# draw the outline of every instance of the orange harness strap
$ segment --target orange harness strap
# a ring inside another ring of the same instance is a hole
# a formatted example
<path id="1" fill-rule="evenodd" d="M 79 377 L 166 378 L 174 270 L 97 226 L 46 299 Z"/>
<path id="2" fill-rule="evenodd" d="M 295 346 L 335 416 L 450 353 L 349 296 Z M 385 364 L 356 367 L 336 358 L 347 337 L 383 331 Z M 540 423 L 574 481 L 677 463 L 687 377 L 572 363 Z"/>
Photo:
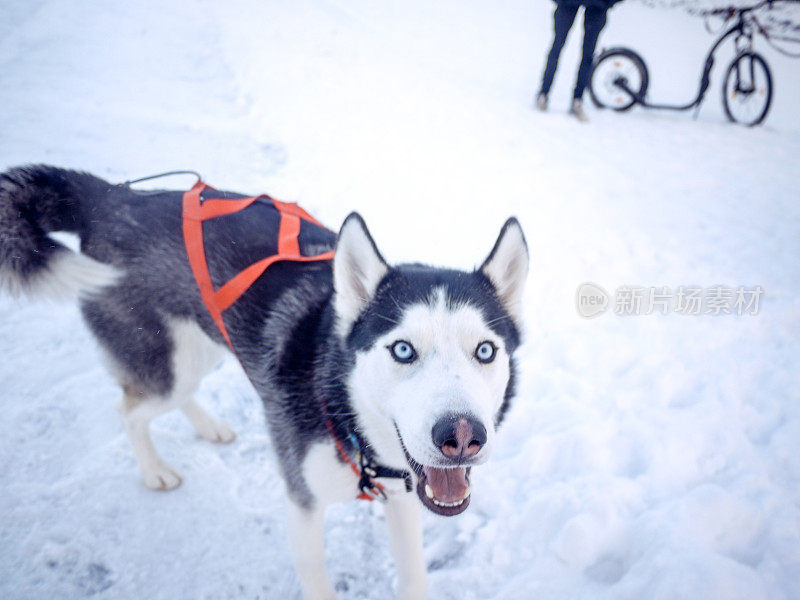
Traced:
<path id="1" fill-rule="evenodd" d="M 236 200 L 216 198 L 201 200 L 201 193 L 206 189 L 214 189 L 200 180 L 183 195 L 183 235 L 189 262 L 198 285 L 202 300 L 231 350 L 235 351 L 221 314 L 236 302 L 270 265 L 279 261 L 309 262 L 333 259 L 334 251 L 311 256 L 300 255 L 298 238 L 302 219 L 321 226 L 319 222 L 296 204 L 277 201 L 266 195 L 257 196 Z M 204 245 L 202 223 L 210 219 L 231 214 L 244 209 L 260 198 L 270 199 L 281 216 L 278 238 L 278 253 L 251 264 L 215 291 L 208 267 Z"/>

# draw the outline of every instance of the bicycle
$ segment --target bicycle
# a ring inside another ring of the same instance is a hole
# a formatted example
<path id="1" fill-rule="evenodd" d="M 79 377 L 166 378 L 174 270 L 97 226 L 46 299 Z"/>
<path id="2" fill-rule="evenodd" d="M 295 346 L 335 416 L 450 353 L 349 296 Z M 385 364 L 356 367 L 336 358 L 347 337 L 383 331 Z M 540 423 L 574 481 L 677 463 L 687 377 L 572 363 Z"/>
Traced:
<path id="1" fill-rule="evenodd" d="M 757 20 L 754 11 L 780 0 L 764 0 L 750 7 L 715 9 L 705 13 L 707 20 L 709 15 L 717 15 L 725 18 L 722 28 L 731 20 L 736 20 L 713 44 L 706 57 L 696 98 L 686 104 L 676 105 L 651 103 L 645 99 L 649 82 L 649 73 L 643 58 L 631 48 L 615 47 L 604 50 L 595 57 L 589 90 L 592 101 L 599 108 L 610 108 L 617 111 L 625 111 L 637 104 L 647 109 L 687 110 L 696 108 L 695 119 L 710 84 L 710 75 L 714 62 L 714 54 L 727 38 L 734 36 L 736 55 L 728 67 L 722 89 L 722 97 L 725 114 L 730 121 L 754 127 L 763 122 L 770 108 L 773 93 L 772 74 L 763 56 L 753 50 L 753 39 L 756 34 L 764 36 L 771 45 L 776 48 L 767 29 Z M 800 41 L 788 38 L 776 38 L 796 42 Z M 782 52 L 791 56 L 795 55 L 778 48 Z"/>

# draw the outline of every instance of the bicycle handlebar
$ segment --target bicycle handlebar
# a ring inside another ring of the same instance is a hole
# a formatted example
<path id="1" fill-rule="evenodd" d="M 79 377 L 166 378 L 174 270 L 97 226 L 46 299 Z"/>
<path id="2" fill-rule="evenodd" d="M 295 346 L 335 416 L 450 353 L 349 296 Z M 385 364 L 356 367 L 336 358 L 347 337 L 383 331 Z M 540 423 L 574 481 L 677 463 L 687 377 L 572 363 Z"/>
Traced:
<path id="1" fill-rule="evenodd" d="M 783 49 L 777 46 L 773 43 L 772 39 L 780 40 L 788 42 L 800 43 L 800 39 L 773 36 L 768 29 L 753 15 L 747 14 L 758 10 L 766 6 L 771 8 L 775 2 L 795 4 L 800 4 L 800 0 L 763 0 L 754 5 L 745 7 L 736 7 L 732 6 L 714 9 L 702 12 L 706 19 L 706 29 L 711 32 L 708 25 L 708 17 L 713 15 L 718 16 L 724 16 L 725 23 L 737 16 L 744 22 L 745 16 L 749 23 L 754 26 L 757 32 L 765 38 L 768 44 L 781 53 L 794 58 L 800 58 L 800 53 L 796 54 Z"/>
<path id="2" fill-rule="evenodd" d="M 793 0 L 762 0 L 762 1 L 754 5 L 746 7 L 738 7 L 732 6 L 704 11 L 704 14 L 709 15 L 725 15 L 727 20 L 738 14 L 743 15 L 749 12 L 757 10 L 765 6 L 771 7 L 775 2 L 790 2 Z"/>

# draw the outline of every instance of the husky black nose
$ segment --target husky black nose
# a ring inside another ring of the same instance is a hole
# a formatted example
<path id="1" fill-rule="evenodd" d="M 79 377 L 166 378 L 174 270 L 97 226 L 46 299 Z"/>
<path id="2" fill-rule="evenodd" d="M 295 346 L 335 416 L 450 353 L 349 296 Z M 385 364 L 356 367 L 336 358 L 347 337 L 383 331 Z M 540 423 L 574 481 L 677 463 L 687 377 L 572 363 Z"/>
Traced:
<path id="1" fill-rule="evenodd" d="M 469 458 L 475 456 L 486 443 L 487 435 L 485 427 L 472 416 L 464 415 L 449 415 L 437 421 L 432 430 L 432 437 L 434 445 L 439 448 L 446 457 L 453 459 Z"/>

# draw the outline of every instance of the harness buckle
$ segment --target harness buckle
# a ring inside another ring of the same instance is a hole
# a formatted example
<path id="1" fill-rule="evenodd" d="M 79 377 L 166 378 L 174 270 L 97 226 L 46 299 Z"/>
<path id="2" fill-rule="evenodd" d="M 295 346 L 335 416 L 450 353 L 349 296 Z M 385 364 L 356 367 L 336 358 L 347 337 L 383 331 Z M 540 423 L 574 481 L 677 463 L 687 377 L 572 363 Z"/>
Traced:
<path id="1" fill-rule="evenodd" d="M 373 481 L 366 471 L 362 469 L 362 472 L 359 483 L 359 488 L 362 493 L 374 500 L 379 500 L 380 502 L 387 503 L 388 498 L 382 486 L 378 483 Z"/>

